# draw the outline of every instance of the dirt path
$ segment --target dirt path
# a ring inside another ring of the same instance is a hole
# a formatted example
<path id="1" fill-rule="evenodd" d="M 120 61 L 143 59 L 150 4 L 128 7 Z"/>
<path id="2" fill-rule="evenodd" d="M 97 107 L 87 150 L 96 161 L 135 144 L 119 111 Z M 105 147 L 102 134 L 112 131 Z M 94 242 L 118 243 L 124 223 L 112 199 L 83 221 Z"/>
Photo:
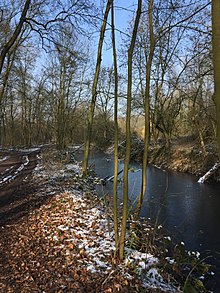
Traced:
<path id="1" fill-rule="evenodd" d="M 14 220 L 25 214 L 33 199 L 31 195 L 34 188 L 33 184 L 29 182 L 29 176 L 35 168 L 38 162 L 38 156 L 41 150 L 42 149 L 38 148 L 34 149 L 20 151 L 8 150 L 1 150 L 0 153 L 0 225 L 2 226 L 10 223 Z"/>

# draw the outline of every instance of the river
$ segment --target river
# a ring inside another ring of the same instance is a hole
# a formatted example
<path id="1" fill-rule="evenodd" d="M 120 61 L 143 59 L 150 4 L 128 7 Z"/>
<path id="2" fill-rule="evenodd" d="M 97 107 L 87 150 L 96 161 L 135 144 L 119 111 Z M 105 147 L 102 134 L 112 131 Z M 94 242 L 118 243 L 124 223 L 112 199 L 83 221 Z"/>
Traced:
<path id="1" fill-rule="evenodd" d="M 153 223 L 156 221 L 164 227 L 176 242 L 184 242 L 187 249 L 201 252 L 203 256 L 212 255 L 212 263 L 217 266 L 213 283 L 216 292 L 220 292 L 220 235 L 220 230 L 219 226 L 220 220 L 220 184 L 202 184 L 197 182 L 198 178 L 192 175 L 169 171 L 162 170 L 154 166 L 148 166 L 147 173 L 147 188 L 143 205 L 141 212 L 141 217 L 150 218 Z M 114 165 L 113 156 L 97 152 L 93 152 L 90 157 L 89 164 L 94 164 L 94 168 L 97 175 L 102 178 L 106 176 L 112 176 L 114 171 Z M 133 172 L 129 172 L 129 195 L 130 205 L 134 202 L 137 196 L 140 192 L 141 180 L 141 165 L 137 163 L 131 163 L 129 167 L 133 168 Z M 108 182 L 105 186 L 105 188 L 99 187 L 98 191 L 112 194 L 112 183 Z M 122 191 L 123 185 L 119 183 L 118 188 L 119 201 L 122 196 Z M 119 170 L 123 170 L 123 161 L 119 161 Z M 123 178 L 123 172 L 119 177 Z"/>

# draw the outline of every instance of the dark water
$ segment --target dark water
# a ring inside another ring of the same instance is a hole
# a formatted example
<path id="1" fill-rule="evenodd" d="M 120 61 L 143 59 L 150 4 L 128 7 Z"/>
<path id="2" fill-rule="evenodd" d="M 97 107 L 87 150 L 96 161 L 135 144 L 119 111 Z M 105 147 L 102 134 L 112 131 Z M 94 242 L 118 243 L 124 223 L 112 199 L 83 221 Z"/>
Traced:
<path id="1" fill-rule="evenodd" d="M 161 170 L 153 166 L 149 166 L 147 170 L 147 189 L 141 213 L 141 217 L 151 218 L 154 223 L 158 219 L 158 225 L 162 224 L 165 229 L 172 235 L 177 242 L 184 241 L 186 249 L 199 251 L 204 255 L 208 255 L 212 256 L 212 261 L 218 268 L 212 282 L 215 282 L 215 292 L 220 292 L 220 275 L 218 275 L 220 270 L 220 184 L 201 184 L 196 181 L 199 179 L 191 175 Z M 109 175 L 113 176 L 114 165 L 113 156 L 101 153 L 92 154 L 89 163 L 94 164 L 96 174 L 102 178 Z M 140 193 L 141 179 L 141 165 L 134 163 L 129 164 L 134 168 L 135 172 L 129 172 L 129 194 L 130 204 L 132 204 Z M 112 194 L 112 182 L 106 184 L 104 191 Z M 122 196 L 122 184 L 119 184 L 118 189 L 119 197 Z M 119 161 L 119 170 L 123 169 L 123 162 Z M 122 173 L 119 177 L 123 177 Z"/>

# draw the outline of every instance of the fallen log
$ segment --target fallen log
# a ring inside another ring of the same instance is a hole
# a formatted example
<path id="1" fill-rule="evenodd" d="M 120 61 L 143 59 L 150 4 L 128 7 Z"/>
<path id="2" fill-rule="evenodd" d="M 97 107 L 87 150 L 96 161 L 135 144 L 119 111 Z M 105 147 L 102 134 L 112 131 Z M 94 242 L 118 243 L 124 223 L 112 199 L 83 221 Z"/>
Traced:
<path id="1" fill-rule="evenodd" d="M 207 172 L 206 173 L 205 175 L 199 178 L 198 183 L 204 183 L 209 179 L 215 175 L 218 171 L 220 167 L 220 163 L 215 163 L 213 167 Z"/>
<path id="2" fill-rule="evenodd" d="M 113 181 L 114 177 L 114 174 L 113 176 L 109 176 L 109 175 L 101 179 L 102 184 L 105 185 L 107 182 L 112 181 Z M 123 172 L 123 169 L 118 172 L 117 176 Z"/>

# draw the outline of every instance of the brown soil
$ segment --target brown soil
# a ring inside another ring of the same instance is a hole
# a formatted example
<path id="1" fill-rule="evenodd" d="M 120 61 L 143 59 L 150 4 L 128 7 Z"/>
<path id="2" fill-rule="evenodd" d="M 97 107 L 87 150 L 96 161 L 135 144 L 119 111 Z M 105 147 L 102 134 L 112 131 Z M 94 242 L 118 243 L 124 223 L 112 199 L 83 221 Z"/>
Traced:
<path id="1" fill-rule="evenodd" d="M 30 191 L 34 190 L 34 186 L 33 182 L 30 182 L 30 176 L 37 164 L 39 151 L 22 152 L 14 151 L 0 151 L 0 157 L 3 158 L 7 156 L 6 160 L 0 162 L 0 180 L 3 181 L 0 185 L 0 225 L 2 226 L 9 223 L 17 220 L 17 219 L 30 211 L 32 205 L 36 205 L 34 195 L 30 196 Z M 27 160 L 25 166 L 24 164 L 25 160 Z M 17 170 L 20 168 L 20 171 Z"/>
<path id="2" fill-rule="evenodd" d="M 78 292 L 139 292 L 136 288 L 138 282 L 133 279 L 132 283 L 117 273 L 117 268 L 109 275 L 88 272 L 83 265 L 84 261 L 86 262 L 86 257 L 83 252 L 79 251 L 75 247 L 70 244 L 67 248 L 62 251 L 57 247 L 63 243 L 50 242 L 41 223 L 45 221 L 49 223 L 51 233 L 55 230 L 54 222 L 63 221 L 63 216 L 66 212 L 63 202 L 66 195 L 62 193 L 64 185 L 63 181 L 58 185 L 49 181 L 47 177 L 32 177 L 31 173 L 37 162 L 36 153 L 29 155 L 30 161 L 30 165 L 14 180 L 5 184 L 1 187 L 0 228 L 0 292 L 21 292 L 25 293 L 32 292 L 60 292 Z M 1 176 L 3 177 L 8 168 L 14 166 L 20 166 L 22 159 L 22 154 L 16 152 L 10 154 L 10 158 L 1 167 Z M 2 159 L 6 154 L 6 151 L 1 154 Z M 67 251 L 71 252 L 69 255 Z"/>

